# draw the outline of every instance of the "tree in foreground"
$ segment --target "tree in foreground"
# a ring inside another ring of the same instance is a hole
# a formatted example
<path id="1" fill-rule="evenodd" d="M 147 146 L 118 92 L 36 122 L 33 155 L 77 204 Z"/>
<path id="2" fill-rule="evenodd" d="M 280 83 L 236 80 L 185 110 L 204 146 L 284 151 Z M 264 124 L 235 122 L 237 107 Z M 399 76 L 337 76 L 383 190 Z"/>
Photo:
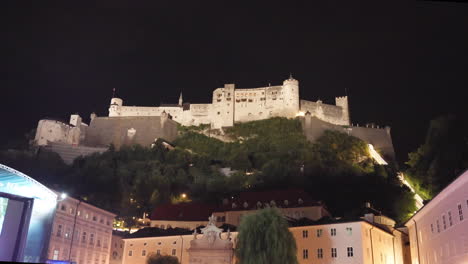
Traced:
<path id="1" fill-rule="evenodd" d="M 239 264 L 297 264 L 296 249 L 296 245 L 294 237 L 288 228 L 288 224 L 277 208 L 266 208 L 249 215 L 245 215 L 242 219 L 238 231 L 238 235 L 236 249 L 235 253 Z"/>
<path id="2" fill-rule="evenodd" d="M 146 264 L 180 264 L 177 257 L 173 256 L 163 255 L 152 253 L 153 254 L 149 254 L 146 261 Z"/>

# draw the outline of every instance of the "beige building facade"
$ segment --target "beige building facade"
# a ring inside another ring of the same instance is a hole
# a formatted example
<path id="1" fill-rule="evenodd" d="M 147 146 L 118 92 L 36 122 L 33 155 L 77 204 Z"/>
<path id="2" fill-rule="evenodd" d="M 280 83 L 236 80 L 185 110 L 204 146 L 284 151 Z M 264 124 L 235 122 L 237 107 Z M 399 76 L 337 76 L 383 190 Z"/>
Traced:
<path id="1" fill-rule="evenodd" d="M 466 171 L 450 184 L 437 195 L 427 204 L 423 207 L 409 220 L 404 224 L 408 227 L 410 240 L 412 261 L 413 264 L 457 264 L 468 263 L 468 171 Z"/>
<path id="2" fill-rule="evenodd" d="M 345 222 L 345 221 L 326 224 L 293 227 L 289 229 L 295 238 L 297 247 L 297 258 L 300 264 L 308 264 L 312 263 L 323 264 L 333 263 L 356 264 L 411 264 L 407 236 L 405 232 L 377 222 L 370 222 L 362 219 L 355 221 Z M 122 264 L 144 264 L 149 253 L 153 253 L 176 256 L 182 264 L 191 264 L 189 255 L 191 242 L 195 239 L 194 235 L 184 235 L 182 236 L 151 237 L 123 239 L 124 245 Z M 236 232 L 229 233 L 225 232 L 220 237 L 223 241 L 231 238 L 235 246 L 237 236 Z M 368 215 L 366 219 L 378 221 L 382 220 Z M 197 235 L 199 240 L 201 235 Z"/>
<path id="3" fill-rule="evenodd" d="M 48 259 L 53 260 L 59 260 L 72 261 L 78 264 L 109 264 L 109 255 L 112 237 L 112 227 L 115 214 L 106 211 L 82 201 L 68 197 L 58 203 L 49 242 Z"/>

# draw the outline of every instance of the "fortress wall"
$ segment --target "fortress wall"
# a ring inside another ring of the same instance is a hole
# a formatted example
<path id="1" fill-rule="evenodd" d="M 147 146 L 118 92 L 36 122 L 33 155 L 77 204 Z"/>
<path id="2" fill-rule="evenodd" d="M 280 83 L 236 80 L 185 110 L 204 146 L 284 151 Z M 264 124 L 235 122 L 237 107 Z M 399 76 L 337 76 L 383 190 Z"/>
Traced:
<path id="1" fill-rule="evenodd" d="M 338 106 L 326 104 L 321 103 L 320 101 L 316 102 L 309 101 L 305 100 L 300 100 L 300 107 L 301 111 L 305 113 L 308 111 L 312 114 L 311 115 L 316 117 L 327 122 L 338 125 L 349 125 L 347 119 L 344 115 L 342 108 Z"/>
<path id="2" fill-rule="evenodd" d="M 395 154 L 391 137 L 390 132 L 390 127 L 384 128 L 357 127 L 348 127 L 349 134 L 356 137 L 361 139 L 373 145 L 376 150 L 383 155 L 386 161 L 395 160 Z"/>
<path id="3" fill-rule="evenodd" d="M 41 146 L 46 145 L 50 142 L 61 142 L 71 144 L 79 144 L 80 140 L 82 137 L 80 127 L 75 127 L 60 121 L 54 120 L 44 119 L 39 121 L 38 126 L 36 131 L 35 140 L 36 144 Z"/>
<path id="4" fill-rule="evenodd" d="M 302 125 L 304 133 L 307 139 L 312 142 L 316 141 L 324 132 L 326 130 L 332 130 L 341 132 L 358 138 L 368 143 L 373 145 L 376 150 L 383 155 L 386 161 L 391 161 L 395 160 L 395 154 L 391 137 L 389 129 L 381 128 L 374 128 L 341 126 L 328 123 L 321 120 L 316 117 L 306 117 L 301 118 Z"/>
<path id="5" fill-rule="evenodd" d="M 139 144 L 145 146 L 149 146 L 154 142 L 156 138 L 162 138 L 169 141 L 174 140 L 177 136 L 177 123 L 174 121 L 163 117 L 156 116 L 152 117 L 97 117 L 93 119 L 88 129 L 84 145 L 89 146 L 107 147 L 111 144 L 114 144 L 117 149 L 124 145 L 128 145 Z"/>

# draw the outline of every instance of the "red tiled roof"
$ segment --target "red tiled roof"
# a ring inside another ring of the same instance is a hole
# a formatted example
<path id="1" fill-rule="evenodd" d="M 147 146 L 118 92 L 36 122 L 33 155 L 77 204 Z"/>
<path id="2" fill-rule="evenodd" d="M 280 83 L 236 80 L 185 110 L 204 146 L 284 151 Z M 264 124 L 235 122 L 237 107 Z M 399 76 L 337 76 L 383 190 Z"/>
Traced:
<path id="1" fill-rule="evenodd" d="M 287 189 L 285 190 L 274 190 L 264 191 L 244 192 L 240 193 L 238 197 L 235 197 L 229 201 L 229 203 L 224 206 L 220 209 L 224 211 L 237 210 L 252 210 L 257 209 L 257 203 L 260 202 L 263 208 L 267 203 L 270 204 L 273 200 L 277 207 L 296 207 L 313 206 L 322 205 L 321 203 L 316 201 L 312 199 L 310 195 L 303 190 L 299 189 Z M 237 205 L 234 209 L 232 205 L 234 203 Z M 247 207 L 244 207 L 244 203 L 247 203 Z M 287 201 L 287 204 L 284 202 Z"/>
<path id="2" fill-rule="evenodd" d="M 208 217 L 216 210 L 216 206 L 206 204 L 198 202 L 189 202 L 191 203 L 168 204 L 164 204 L 156 207 L 153 211 L 150 218 L 152 220 L 157 220 L 180 221 L 208 221 Z"/>

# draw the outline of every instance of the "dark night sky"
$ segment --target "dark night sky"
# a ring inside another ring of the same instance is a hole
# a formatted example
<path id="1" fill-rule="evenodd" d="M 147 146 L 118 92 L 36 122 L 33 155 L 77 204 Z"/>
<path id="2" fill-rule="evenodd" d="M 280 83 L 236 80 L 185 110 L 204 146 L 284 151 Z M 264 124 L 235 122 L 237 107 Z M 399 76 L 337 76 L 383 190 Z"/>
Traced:
<path id="1" fill-rule="evenodd" d="M 185 101 L 196 103 L 210 103 L 212 90 L 226 83 L 235 83 L 238 88 L 250 88 L 271 84 L 280 84 L 291 73 L 300 81 L 301 98 L 311 100 L 321 99 L 326 103 L 333 103 L 334 96 L 342 96 L 347 87 L 350 98 L 352 122 L 362 124 L 370 122 L 392 126 L 392 136 L 399 160 L 405 160 L 408 153 L 422 143 L 430 120 L 439 115 L 450 113 L 465 115 L 468 109 L 463 96 L 468 84 L 468 4 L 421 1 L 328 1 L 294 1 L 253 1 L 243 4 L 235 1 L 149 1 L 147 5 L 139 1 L 129 1 L 125 4 L 109 1 L 87 6 L 80 1 L 61 1 L 54 5 L 47 5 L 45 1 L 3 1 L 0 13 L 1 26 L 0 77 L 1 100 L 0 105 L 0 144 L 12 138 L 17 138 L 36 126 L 39 119 L 46 117 L 68 118 L 70 114 L 78 112 L 87 119 L 92 111 L 106 116 L 113 86 L 128 105 L 155 105 L 161 102 L 175 103 L 181 90 Z"/>

